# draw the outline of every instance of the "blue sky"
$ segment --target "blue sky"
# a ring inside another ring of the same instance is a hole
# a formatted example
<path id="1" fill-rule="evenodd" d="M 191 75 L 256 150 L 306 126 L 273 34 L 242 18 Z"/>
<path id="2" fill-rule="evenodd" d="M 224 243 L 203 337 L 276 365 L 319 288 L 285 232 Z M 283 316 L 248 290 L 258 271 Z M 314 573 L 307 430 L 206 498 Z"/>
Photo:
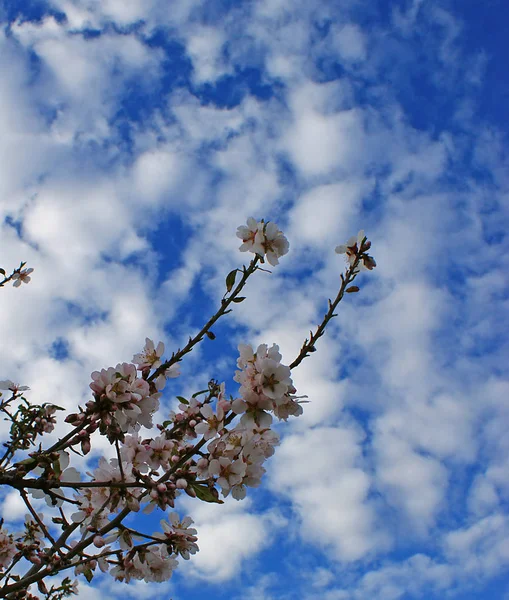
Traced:
<path id="1" fill-rule="evenodd" d="M 69 409 L 86 400 L 91 371 L 130 360 L 149 336 L 175 349 L 208 318 L 221 298 L 226 273 L 243 263 L 234 231 L 250 216 L 276 221 L 290 239 L 290 252 L 271 276 L 262 273 L 248 286 L 246 301 L 216 327 L 217 339 L 196 349 L 182 365 L 182 377 L 172 382 L 164 396 L 166 412 L 173 406 L 175 395 L 197 392 L 212 377 L 225 381 L 232 395 L 237 343 L 279 343 L 285 364 L 291 363 L 309 329 L 319 320 L 336 289 L 343 263 L 333 249 L 363 227 L 372 242 L 378 269 L 360 278 L 361 293 L 346 299 L 317 352 L 292 374 L 299 393 L 310 396 L 303 416 L 278 428 L 283 442 L 269 462 L 264 484 L 244 501 L 217 506 L 185 501 L 178 508 L 196 520 L 201 552 L 188 564 L 182 564 L 168 585 L 120 585 L 105 575 L 82 587 L 79 598 L 315 600 L 509 599 L 508 352 L 508 106 L 507 41 L 509 26 L 502 1 L 268 0 L 243 1 L 163 0 L 5 0 L 0 3 L 0 188 L 1 266 L 7 268 L 25 260 L 36 270 L 29 286 L 1 290 L 2 339 L 0 376 L 29 385 L 34 401 L 56 401 Z M 25 515 L 13 495 L 2 492 L 1 515 L 14 530 Z M 109 449 L 98 441 L 92 462 Z M 147 531 L 158 521 L 149 517 Z"/>

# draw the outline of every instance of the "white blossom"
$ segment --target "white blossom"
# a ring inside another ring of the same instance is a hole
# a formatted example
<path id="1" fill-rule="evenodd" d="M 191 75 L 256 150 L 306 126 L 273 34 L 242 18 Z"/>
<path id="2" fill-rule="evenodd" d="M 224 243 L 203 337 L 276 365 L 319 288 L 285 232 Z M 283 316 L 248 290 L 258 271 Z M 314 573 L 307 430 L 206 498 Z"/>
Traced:
<path id="1" fill-rule="evenodd" d="M 287 239 L 274 222 L 257 221 L 252 217 L 247 218 L 247 226 L 239 226 L 236 234 L 243 242 L 239 249 L 241 251 L 249 251 L 258 255 L 262 258 L 266 258 L 271 266 L 276 266 L 280 257 L 288 253 L 289 247 L 289 243 Z"/>
<path id="2" fill-rule="evenodd" d="M 13 286 L 19 288 L 22 282 L 28 284 L 31 280 L 30 274 L 35 270 L 32 268 L 27 268 L 29 269 L 24 269 L 18 272 L 15 272 L 12 276 L 12 280 L 14 281 Z"/>

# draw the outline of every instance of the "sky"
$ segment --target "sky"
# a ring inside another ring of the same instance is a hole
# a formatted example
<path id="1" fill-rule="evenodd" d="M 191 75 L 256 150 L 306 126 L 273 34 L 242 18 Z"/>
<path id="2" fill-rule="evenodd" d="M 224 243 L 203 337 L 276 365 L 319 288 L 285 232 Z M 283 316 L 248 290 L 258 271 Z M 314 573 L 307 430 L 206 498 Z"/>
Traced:
<path id="1" fill-rule="evenodd" d="M 175 397 L 203 389 L 210 377 L 226 382 L 227 393 L 236 394 L 234 375 L 238 343 L 277 343 L 288 365 L 337 292 L 344 261 L 333 249 L 364 228 L 378 268 L 357 278 L 361 292 L 347 296 L 316 351 L 291 374 L 299 393 L 309 396 L 302 417 L 277 427 L 282 442 L 267 464 L 263 483 L 243 501 L 214 505 L 183 498 L 177 509 L 195 520 L 201 551 L 165 584 L 120 584 L 105 574 L 80 588 L 79 600 L 136 599 L 324 600 L 509 599 L 509 505 L 508 256 L 509 184 L 508 157 L 509 77 L 507 70 L 508 21 L 503 0 L 313 0 L 2 0 L 0 10 L 0 266 L 13 269 L 22 260 L 35 269 L 29 286 L 1 289 L 0 377 L 30 386 L 29 399 L 73 408 L 90 398 L 90 372 L 132 359 L 149 337 L 175 350 L 215 312 L 223 293 L 226 273 L 250 260 L 238 251 L 236 228 L 252 216 L 276 222 L 290 240 L 290 252 L 272 274 L 258 273 L 249 281 L 245 301 L 215 327 L 216 341 L 207 340 L 181 364 L 182 375 L 166 387 L 161 415 L 175 407 Z M 25 514 L 12 492 L 0 491 L 0 514 L 14 531 Z M 98 439 L 89 463 L 112 450 Z M 157 525 L 157 517 L 147 517 L 148 529 Z"/>

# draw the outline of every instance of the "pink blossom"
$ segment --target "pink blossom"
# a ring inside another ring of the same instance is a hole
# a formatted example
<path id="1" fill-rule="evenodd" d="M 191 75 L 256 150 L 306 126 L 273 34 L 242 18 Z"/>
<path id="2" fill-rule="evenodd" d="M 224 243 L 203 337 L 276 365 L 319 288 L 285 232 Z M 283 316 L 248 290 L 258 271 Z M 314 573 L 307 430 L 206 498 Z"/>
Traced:
<path id="1" fill-rule="evenodd" d="M 156 349 L 153 340 L 146 338 L 145 346 L 142 352 L 133 356 L 133 360 L 132 362 L 138 365 L 138 369 L 142 371 L 148 369 L 157 369 L 161 364 L 161 358 L 164 353 L 165 347 L 163 342 L 159 342 Z"/>
<path id="2" fill-rule="evenodd" d="M 238 249 L 243 252 L 249 251 L 258 255 L 263 258 L 266 257 L 268 262 L 274 267 L 279 263 L 278 258 L 286 254 L 289 249 L 289 243 L 287 239 L 273 222 L 256 221 L 252 216 L 247 219 L 247 226 L 239 226 L 236 235 L 244 242 Z"/>
<path id="3" fill-rule="evenodd" d="M 214 414 L 212 407 L 208 404 L 204 405 L 200 411 L 205 420 L 195 426 L 196 434 L 203 435 L 205 440 L 208 440 L 215 436 L 224 426 L 223 420 L 224 420 L 224 409 L 219 404 L 216 408 L 217 414 Z"/>
<path id="4" fill-rule="evenodd" d="M 12 280 L 14 281 L 13 286 L 19 288 L 22 282 L 28 284 L 31 280 L 30 274 L 35 270 L 32 268 L 27 268 L 29 269 L 24 269 L 18 272 L 15 272 L 12 276 Z"/>
<path id="5" fill-rule="evenodd" d="M 9 567 L 16 552 L 15 544 L 12 535 L 4 533 L 4 531 L 0 530 L 0 567 L 3 568 Z"/>

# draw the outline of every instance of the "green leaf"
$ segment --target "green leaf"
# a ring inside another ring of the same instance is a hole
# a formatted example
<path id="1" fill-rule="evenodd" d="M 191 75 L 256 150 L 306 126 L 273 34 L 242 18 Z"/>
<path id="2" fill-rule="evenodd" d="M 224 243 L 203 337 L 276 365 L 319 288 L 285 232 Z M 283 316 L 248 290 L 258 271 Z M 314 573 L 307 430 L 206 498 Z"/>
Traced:
<path id="1" fill-rule="evenodd" d="M 211 490 L 207 485 L 200 484 L 189 482 L 188 483 L 196 493 L 196 495 L 200 500 L 211 503 L 217 503 L 221 504 L 225 503 L 217 497 Z"/>
<path id="2" fill-rule="evenodd" d="M 228 274 L 226 278 L 226 286 L 227 292 L 230 292 L 234 286 L 236 277 L 237 269 L 235 269 Z"/>
<path id="3" fill-rule="evenodd" d="M 5 276 L 6 275 L 6 271 L 2 268 L 0 268 L 0 273 Z"/>
<path id="4" fill-rule="evenodd" d="M 193 398 L 197 397 L 197 396 L 205 393 L 209 391 L 208 389 L 204 389 L 206 390 L 202 390 L 197 392 L 192 395 Z"/>
<path id="5" fill-rule="evenodd" d="M 189 403 L 189 401 L 185 398 L 181 396 L 177 396 L 177 399 L 182 403 L 186 405 L 190 404 Z"/>
<path id="6" fill-rule="evenodd" d="M 232 301 L 235 303 L 239 303 L 243 302 L 246 298 L 247 297 L 237 297 L 232 299 Z"/>
<path id="7" fill-rule="evenodd" d="M 89 583 L 92 581 L 94 575 L 91 569 L 86 569 L 82 572 Z"/>

